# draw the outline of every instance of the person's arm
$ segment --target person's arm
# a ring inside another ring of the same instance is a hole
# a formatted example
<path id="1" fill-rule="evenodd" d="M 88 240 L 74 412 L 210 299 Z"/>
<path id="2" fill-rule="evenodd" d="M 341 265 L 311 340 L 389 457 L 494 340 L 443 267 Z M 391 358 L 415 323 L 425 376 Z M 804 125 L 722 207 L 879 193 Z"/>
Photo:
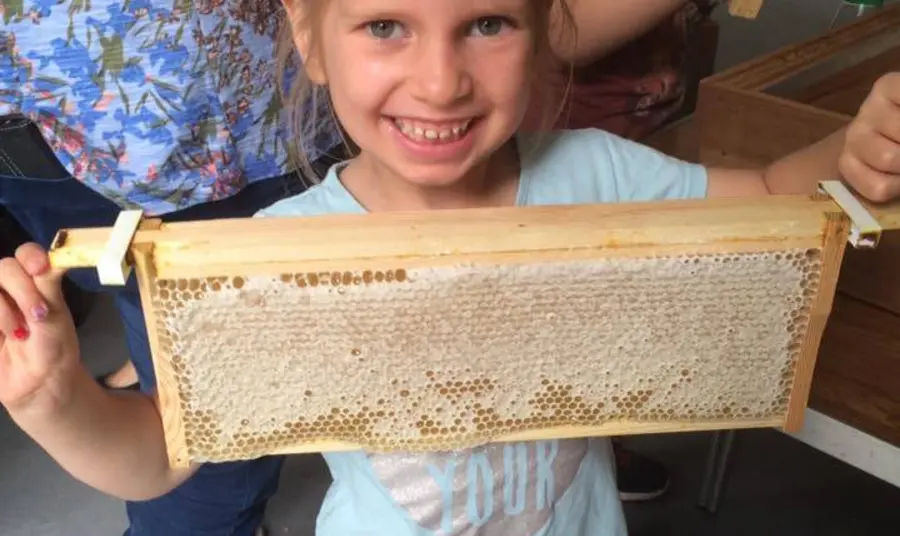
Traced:
<path id="1" fill-rule="evenodd" d="M 837 179 L 839 175 L 838 161 L 844 147 L 846 128 L 841 130 L 816 143 L 775 162 L 766 169 L 740 169 L 712 168 L 708 169 L 709 184 L 708 189 L 708 197 L 746 197 L 764 195 L 801 194 L 814 193 L 820 181 Z"/>
<path id="2" fill-rule="evenodd" d="M 183 482 L 195 469 L 173 470 L 168 462 L 162 421 L 155 397 L 134 393 L 113 393 L 102 388 L 91 376 L 82 362 L 78 339 L 62 290 L 64 271 L 52 269 L 47 253 L 37 244 L 25 244 L 17 249 L 15 257 L 0 259 L 0 401 L 15 422 L 67 471 L 77 479 L 105 493 L 127 500 L 145 500 L 163 495 Z"/>
<path id="3" fill-rule="evenodd" d="M 669 17 L 686 4 L 689 0 L 569 0 L 567 4 L 570 10 L 575 26 L 574 33 L 562 22 L 566 19 L 561 14 L 561 4 L 556 2 L 553 9 L 550 32 L 553 51 L 559 60 L 577 67 L 589 64 L 648 32 Z"/>
<path id="4" fill-rule="evenodd" d="M 814 193 L 820 181 L 843 178 L 862 196 L 877 203 L 893 200 L 900 196 L 900 73 L 892 73 L 882 77 L 875 85 L 852 123 L 820 141 L 775 162 L 764 170 L 708 169 L 708 197 L 730 197 L 775 194 L 801 194 Z"/>
<path id="5" fill-rule="evenodd" d="M 115 393 L 104 390 L 83 367 L 77 367 L 66 392 L 54 397 L 44 396 L 18 408 L 8 408 L 12 419 L 47 452 L 65 470 L 78 480 L 102 492 L 124 500 L 141 501 L 158 497 L 172 490 L 196 471 L 196 467 L 185 469 L 172 469 L 168 462 L 161 418 L 157 406 L 156 398 L 137 393 Z"/>

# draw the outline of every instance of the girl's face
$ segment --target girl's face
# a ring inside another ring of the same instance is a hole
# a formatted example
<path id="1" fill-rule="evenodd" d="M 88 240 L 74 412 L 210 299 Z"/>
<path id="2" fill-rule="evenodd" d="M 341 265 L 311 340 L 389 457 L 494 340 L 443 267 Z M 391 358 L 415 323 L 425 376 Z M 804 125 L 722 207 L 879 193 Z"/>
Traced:
<path id="1" fill-rule="evenodd" d="M 329 0 L 322 15 L 317 52 L 320 63 L 311 62 L 307 66 L 312 82 L 329 84 L 334 110 L 348 134 L 361 149 L 361 160 L 419 186 L 449 186 L 466 179 L 476 168 L 483 168 L 489 158 L 514 135 L 523 118 L 527 104 L 534 53 L 533 10 L 529 0 Z"/>

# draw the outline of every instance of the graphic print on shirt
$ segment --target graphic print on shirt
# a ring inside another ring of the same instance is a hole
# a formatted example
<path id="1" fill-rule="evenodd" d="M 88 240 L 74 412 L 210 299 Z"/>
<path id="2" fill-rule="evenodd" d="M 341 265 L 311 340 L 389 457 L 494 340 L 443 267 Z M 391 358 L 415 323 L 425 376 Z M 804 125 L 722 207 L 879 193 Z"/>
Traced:
<path id="1" fill-rule="evenodd" d="M 395 454 L 370 454 L 369 459 L 375 474 L 399 508 L 403 509 L 419 526 L 440 536 L 503 536 L 507 535 L 532 536 L 544 527 L 552 515 L 555 503 L 570 487 L 587 453 L 589 443 L 585 440 L 554 440 L 526 443 L 493 444 L 460 452 L 419 455 Z"/>

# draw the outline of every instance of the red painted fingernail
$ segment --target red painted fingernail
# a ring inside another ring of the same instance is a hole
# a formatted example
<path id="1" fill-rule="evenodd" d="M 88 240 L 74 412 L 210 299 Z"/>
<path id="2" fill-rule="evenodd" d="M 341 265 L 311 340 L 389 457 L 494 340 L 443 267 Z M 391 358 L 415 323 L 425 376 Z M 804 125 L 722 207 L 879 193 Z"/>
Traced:
<path id="1" fill-rule="evenodd" d="M 19 327 L 14 330 L 13 335 L 16 339 L 21 340 L 25 340 L 28 336 L 28 330 L 24 327 Z"/>

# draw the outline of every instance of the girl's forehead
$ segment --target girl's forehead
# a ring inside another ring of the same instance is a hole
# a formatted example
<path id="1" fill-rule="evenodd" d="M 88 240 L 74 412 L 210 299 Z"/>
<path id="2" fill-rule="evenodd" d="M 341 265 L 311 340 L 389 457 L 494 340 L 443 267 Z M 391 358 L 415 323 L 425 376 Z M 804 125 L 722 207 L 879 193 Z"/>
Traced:
<path id="1" fill-rule="evenodd" d="M 525 12 L 538 0 L 332 0 L 328 2 L 341 13 L 346 15 L 365 14 L 374 11 L 383 11 L 387 13 L 422 12 L 446 12 L 450 10 L 461 14 L 476 11 L 480 13 L 487 12 Z"/>

